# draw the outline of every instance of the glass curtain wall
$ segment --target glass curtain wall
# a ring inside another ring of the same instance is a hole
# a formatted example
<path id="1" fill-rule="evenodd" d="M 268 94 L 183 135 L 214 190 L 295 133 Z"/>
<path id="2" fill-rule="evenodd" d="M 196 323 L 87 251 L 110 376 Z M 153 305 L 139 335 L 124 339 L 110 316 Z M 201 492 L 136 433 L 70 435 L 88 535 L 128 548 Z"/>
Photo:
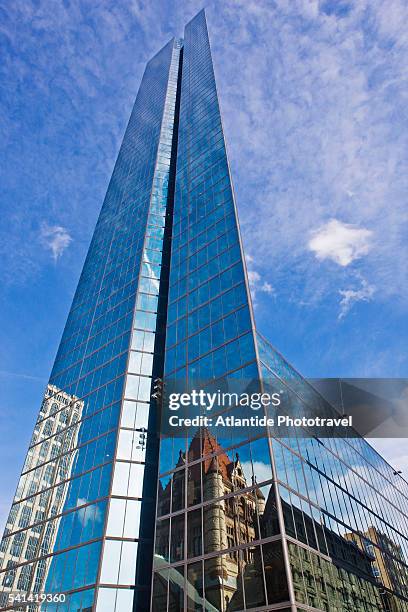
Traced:
<path id="1" fill-rule="evenodd" d="M 152 610 L 226 611 L 247 610 L 403 611 L 407 610 L 407 510 L 408 492 L 405 481 L 397 480 L 393 470 L 363 439 L 316 439 L 307 434 L 277 439 L 259 433 L 251 439 L 240 438 L 236 431 L 217 433 L 216 428 L 193 429 L 186 437 L 161 438 L 152 601 Z M 173 236 L 166 345 L 165 378 L 183 381 L 229 378 L 260 378 L 261 386 L 278 385 L 286 399 L 318 409 L 324 400 L 254 328 L 242 253 L 204 13 L 200 14 L 185 28 L 185 35 Z"/>
<path id="2" fill-rule="evenodd" d="M 256 381 L 261 388 L 278 386 L 285 401 L 319 411 L 325 401 L 255 329 L 204 11 L 186 25 L 184 41 L 171 40 L 147 65 L 84 266 L 40 411 L 0 546 L 0 609 L 12 609 L 12 594 L 64 593 L 65 601 L 13 606 L 31 612 L 128 611 L 132 610 L 224 612 L 246 610 L 408 612 L 408 484 L 362 439 L 317 439 L 307 433 L 275 439 L 266 429 L 240 435 L 234 428 L 192 428 L 182 437 L 157 437 L 161 402 L 151 401 L 152 380 L 161 377 L 188 385 L 193 381 Z"/>
<path id="3" fill-rule="evenodd" d="M 253 440 L 238 439 L 232 432 L 221 439 L 212 430 L 192 430 L 186 437 L 165 438 L 161 440 L 156 529 L 155 566 L 152 606 L 153 610 L 239 610 L 247 608 L 261 609 L 281 602 L 287 608 L 289 597 L 279 523 L 273 496 L 272 471 L 268 438 L 260 436 Z M 257 379 L 259 375 L 250 302 L 209 43 L 204 11 L 185 28 L 178 151 L 166 345 L 165 378 L 183 381 L 216 379 L 226 375 L 232 379 Z M 268 504 L 268 519 L 263 518 Z"/>
<path id="4" fill-rule="evenodd" d="M 158 472 L 154 452 L 146 456 L 149 445 L 149 400 L 154 351 L 160 352 L 163 334 L 156 341 L 158 285 L 161 274 L 161 260 L 179 57 L 179 45 L 171 41 L 147 65 L 82 272 L 38 418 L 0 547 L 0 607 L 8 610 L 11 593 L 66 593 L 65 603 L 59 603 L 61 610 L 94 610 L 96 584 L 127 586 L 125 590 L 109 589 L 105 592 L 122 609 L 131 608 L 134 584 L 149 587 L 150 577 L 138 572 L 137 560 L 140 514 L 146 504 L 154 512 L 154 496 L 149 469 Z M 42 604 L 41 610 L 57 610 L 58 603 Z M 150 540 L 145 538 L 140 554 L 147 554 Z M 38 606 L 33 603 L 21 609 L 38 610 Z"/>
<path id="5" fill-rule="evenodd" d="M 408 610 L 408 486 L 388 463 L 362 438 L 343 438 L 337 437 L 318 439 L 301 432 L 297 437 L 274 439 L 272 443 L 274 460 L 285 525 L 296 601 L 323 610 Z M 305 405 L 318 408 L 325 400 L 305 381 L 263 337 L 257 334 L 263 380 L 277 379 L 287 397 L 286 401 L 297 401 Z"/>
<path id="6" fill-rule="evenodd" d="M 150 405 L 152 377 L 162 373 L 164 345 L 163 325 L 166 317 L 161 304 L 167 300 L 168 254 L 166 250 L 166 224 L 176 107 L 181 43 L 174 40 L 155 170 L 141 263 L 123 403 L 120 419 L 112 485 L 99 581 L 101 585 L 97 599 L 96 612 L 109 612 L 131 610 L 133 603 L 134 591 L 128 587 L 135 585 L 135 608 L 143 611 L 149 607 L 151 573 L 154 505 L 157 474 L 157 426 L 156 403 Z"/>

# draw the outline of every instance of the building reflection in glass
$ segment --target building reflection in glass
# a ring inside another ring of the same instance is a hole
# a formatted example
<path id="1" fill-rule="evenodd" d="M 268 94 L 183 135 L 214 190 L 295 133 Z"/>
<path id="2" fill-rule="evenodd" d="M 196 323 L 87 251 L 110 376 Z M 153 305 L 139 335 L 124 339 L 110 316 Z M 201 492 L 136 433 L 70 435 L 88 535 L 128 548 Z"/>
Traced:
<path id="1" fill-rule="evenodd" d="M 248 445 L 241 447 L 242 459 L 238 451 L 231 459 L 208 429 L 204 429 L 192 438 L 187 454 L 180 450 L 175 471 L 166 479 L 160 479 L 158 496 L 158 515 L 165 517 L 157 522 L 155 561 L 157 569 L 153 602 L 154 609 L 166 611 L 165 599 L 173 600 L 174 609 L 183 609 L 184 585 L 183 575 L 186 575 L 187 610 L 239 610 L 264 606 L 268 603 L 287 600 L 288 596 L 280 542 L 276 540 L 278 529 L 276 512 L 271 485 L 257 486 L 257 478 L 252 466 L 262 466 L 263 473 L 270 479 L 272 473 L 268 469 L 269 455 L 259 457 L 259 462 L 250 462 L 251 451 L 257 449 L 267 453 L 268 446 L 265 438 L 253 442 L 253 449 Z M 187 557 L 187 566 L 166 567 L 168 563 L 175 564 Z M 253 544 L 272 535 L 273 540 L 260 545 Z M 209 454 L 213 455 L 201 462 L 200 458 Z M 186 506 L 193 509 L 184 512 Z M 170 512 L 175 514 L 165 519 Z"/>
<path id="2" fill-rule="evenodd" d="M 270 468 L 270 451 L 266 438 L 256 439 L 225 450 L 208 428 L 195 433 L 186 451 L 174 449 L 184 444 L 182 439 L 167 440 L 177 460 L 173 470 L 162 476 L 158 488 L 154 586 L 152 604 L 153 610 L 213 610 L 226 611 L 265 608 L 270 605 L 286 610 L 289 600 L 289 589 L 283 554 L 283 542 L 279 519 L 281 508 L 290 569 L 290 579 L 294 597 L 299 605 L 321 610 L 407 611 L 406 603 L 392 594 L 398 591 L 405 598 L 407 585 L 406 559 L 400 547 L 371 527 L 361 536 L 347 531 L 344 524 L 299 492 L 306 462 L 296 463 L 296 456 L 280 442 L 275 440 L 278 474 L 283 480 L 274 485 Z M 278 455 L 284 456 L 285 477 L 280 471 L 284 467 Z M 303 442 L 312 448 L 316 440 Z M 288 481 L 296 485 L 296 493 Z M 280 493 L 277 504 L 276 489 Z"/>
<path id="3" fill-rule="evenodd" d="M 100 541 L 78 548 L 80 544 L 97 539 L 101 534 L 105 510 L 105 502 L 92 502 L 104 493 L 100 489 L 107 478 L 101 479 L 103 468 L 87 471 L 94 466 L 95 455 L 102 460 L 110 453 L 105 435 L 98 442 L 81 447 L 81 443 L 86 442 L 86 431 L 92 423 L 83 419 L 84 402 L 49 384 L 46 389 L 42 405 L 10 513 L 7 522 L 0 553 L 0 588 L 1 606 L 7 607 L 10 593 L 47 593 L 68 591 L 74 584 L 81 585 L 95 582 Z M 72 598 L 72 604 L 87 608 L 87 599 L 92 604 L 93 594 L 85 591 Z M 32 605 L 30 609 L 39 610 L 40 606 Z"/>
<path id="4" fill-rule="evenodd" d="M 239 439 L 231 427 L 220 439 L 208 430 L 192 431 L 187 439 L 158 439 L 159 403 L 150 403 L 153 380 L 255 380 L 262 385 L 279 385 L 287 402 L 315 413 L 323 407 L 323 399 L 255 329 L 205 17 L 203 10 L 186 26 L 183 40 L 172 40 L 148 62 L 73 302 L 0 547 L 0 605 L 6 607 L 9 592 L 65 592 L 69 600 L 56 611 L 141 612 L 149 611 L 153 540 L 155 545 L 152 609 L 159 611 L 303 610 L 376 612 L 407 611 L 408 485 L 362 438 L 268 438 L 268 430 L 249 440 Z M 55 604 L 41 606 L 42 612 L 56 612 Z"/>

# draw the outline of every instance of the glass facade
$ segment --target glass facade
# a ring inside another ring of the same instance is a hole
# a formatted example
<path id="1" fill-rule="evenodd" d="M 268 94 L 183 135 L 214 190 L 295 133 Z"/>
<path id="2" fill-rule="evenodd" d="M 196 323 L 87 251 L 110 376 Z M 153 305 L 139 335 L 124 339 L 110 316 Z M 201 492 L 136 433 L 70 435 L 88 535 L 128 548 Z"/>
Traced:
<path id="1" fill-rule="evenodd" d="M 394 471 L 363 439 L 316 439 L 306 435 L 277 439 L 265 433 L 242 439 L 236 432 L 206 428 L 193 429 L 184 437 L 161 438 L 157 502 L 152 610 L 224 611 L 241 610 L 314 610 L 341 611 L 408 610 L 407 555 L 407 488 L 396 482 Z M 260 378 L 260 388 L 279 385 L 288 399 L 316 408 L 324 401 L 261 335 L 255 332 L 248 289 L 204 13 L 200 13 L 185 29 L 180 116 L 166 346 L 165 379 L 179 378 L 185 381 L 223 378 Z"/>
<path id="2" fill-rule="evenodd" d="M 392 611 L 408 611 L 408 487 L 364 439 L 318 438 L 305 435 L 277 439 L 266 430 L 240 436 L 231 428 L 220 433 L 210 427 L 191 428 L 184 437 L 159 437 L 160 401 L 151 397 L 154 380 L 257 380 L 261 389 L 277 386 L 288 399 L 316 410 L 323 399 L 255 329 L 204 11 L 186 26 L 183 40 L 172 40 L 148 63 L 91 243 L 44 398 L 0 546 L 0 610 L 129 612 L 133 610 L 222 612 L 243 610 Z M 16 595 L 62 594 L 65 600 L 23 603 Z"/>
<path id="3" fill-rule="evenodd" d="M 0 564 L 0 609 L 12 607 L 10 594 L 66 593 L 65 602 L 43 602 L 40 610 L 115 610 L 131 609 L 135 598 L 140 609 L 148 609 L 154 522 L 144 518 L 154 516 L 157 469 L 156 415 L 150 410 L 150 390 L 152 377 L 162 369 L 167 291 L 169 225 L 167 211 L 172 199 L 170 192 L 177 90 L 181 46 L 179 41 L 170 41 L 147 65 L 87 256 L 56 358 L 1 543 Z M 39 606 L 32 602 L 20 609 L 38 610 Z"/>

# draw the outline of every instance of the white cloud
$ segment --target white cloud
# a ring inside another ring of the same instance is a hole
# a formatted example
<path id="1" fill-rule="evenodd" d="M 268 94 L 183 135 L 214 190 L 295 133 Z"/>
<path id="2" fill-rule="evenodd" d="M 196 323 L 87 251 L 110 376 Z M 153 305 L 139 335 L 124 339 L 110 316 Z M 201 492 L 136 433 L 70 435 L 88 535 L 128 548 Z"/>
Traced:
<path id="1" fill-rule="evenodd" d="M 408 475 L 408 459 L 407 442 L 406 438 L 392 438 L 388 439 L 380 438 L 375 438 L 367 440 L 375 449 L 379 453 L 394 467 L 396 471 L 402 470 L 404 479 L 407 479 Z M 396 479 L 396 484 L 402 483 L 401 479 Z"/>
<path id="2" fill-rule="evenodd" d="M 274 289 L 270 283 L 266 281 L 264 281 L 260 288 L 261 291 L 266 293 L 270 295 L 274 294 Z"/>
<path id="3" fill-rule="evenodd" d="M 387 9 L 377 0 L 335 5 L 302 0 L 270 2 L 243 0 L 225 0 L 222 17 L 215 10 L 208 13 L 215 66 L 245 249 L 256 254 L 257 272 L 278 288 L 281 302 L 306 303 L 317 308 L 333 301 L 351 265 L 361 273 L 370 285 L 381 285 L 378 301 L 397 300 L 401 303 L 406 297 L 407 224 L 406 203 L 408 176 L 403 170 L 407 160 L 407 133 L 402 122 L 405 106 L 405 69 L 408 59 L 408 48 L 399 43 L 406 38 L 402 25 L 408 17 L 408 4 L 397 0 Z M 392 32 L 376 27 L 389 9 Z M 315 268 L 309 254 L 317 261 L 335 262 L 337 267 Z M 310 234 L 316 229 L 323 234 Z"/>
<path id="4" fill-rule="evenodd" d="M 264 280 L 260 273 L 254 269 L 255 263 L 254 258 L 250 255 L 246 256 L 246 261 L 250 268 L 247 273 L 250 287 L 252 300 L 254 305 L 256 305 L 256 300 L 258 292 L 264 293 L 268 295 L 274 295 L 275 291 L 272 285 L 268 281 Z"/>
<path id="5" fill-rule="evenodd" d="M 100 507 L 96 505 L 88 505 L 78 510 L 78 517 L 80 521 L 83 526 L 87 526 L 91 522 L 100 522 L 102 519 L 102 515 Z M 78 506 L 88 503 L 89 500 L 85 498 L 78 498 Z"/>
<path id="6" fill-rule="evenodd" d="M 40 235 L 42 244 L 48 249 L 51 250 L 54 261 L 57 261 L 58 259 L 66 249 L 72 241 L 72 238 L 68 232 L 64 227 L 55 225 L 56 226 L 50 226 L 46 224 L 42 224 Z"/>
<path id="7" fill-rule="evenodd" d="M 331 260 L 343 267 L 347 266 L 357 259 L 368 253 L 371 247 L 370 239 L 372 235 L 372 231 L 356 227 L 350 224 L 344 223 L 336 219 L 331 219 L 317 230 L 313 232 L 313 236 L 308 243 L 308 248 L 315 253 L 316 258 L 321 261 L 327 259 Z"/>
<path id="8" fill-rule="evenodd" d="M 249 283 L 253 286 L 259 282 L 261 278 L 260 274 L 257 272 L 253 270 L 249 270 L 248 273 L 248 277 Z"/>
<path id="9" fill-rule="evenodd" d="M 32 380 L 46 383 L 47 379 L 22 373 L 6 371 L 4 370 L 0 370 L 0 376 L 8 378 L 9 377 L 16 378 L 20 378 L 28 380 Z"/>
<path id="10" fill-rule="evenodd" d="M 340 304 L 340 312 L 338 318 L 341 319 L 345 317 L 352 307 L 354 303 L 361 301 L 370 301 L 375 292 L 375 288 L 368 284 L 366 280 L 362 279 L 360 289 L 352 289 L 340 290 L 339 292 L 342 297 Z"/>
<path id="11" fill-rule="evenodd" d="M 251 483 L 251 479 L 252 471 L 254 472 L 257 484 L 271 479 L 271 468 L 270 464 L 265 463 L 261 461 L 254 460 L 253 462 L 249 461 L 241 462 L 242 469 L 248 485 L 252 484 Z M 267 485 L 269 490 L 270 485 Z"/>

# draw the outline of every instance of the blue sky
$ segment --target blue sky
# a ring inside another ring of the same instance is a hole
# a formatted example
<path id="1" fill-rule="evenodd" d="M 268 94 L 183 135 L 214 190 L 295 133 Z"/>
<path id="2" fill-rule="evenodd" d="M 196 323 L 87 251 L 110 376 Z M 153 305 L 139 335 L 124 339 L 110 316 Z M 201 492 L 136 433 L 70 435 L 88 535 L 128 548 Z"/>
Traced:
<path id="1" fill-rule="evenodd" d="M 402 0 L 311 1 L 307 0 L 227 0 L 206 5 L 217 79 L 245 249 L 248 257 L 258 327 L 305 376 L 407 376 L 407 192 L 407 127 L 408 5 Z M 7 512 L 42 395 L 92 233 L 146 61 L 173 35 L 182 35 L 184 23 L 202 8 L 202 2 L 130 1 L 24 1 L 1 8 L 1 133 L 0 306 L 1 310 L 0 427 L 2 434 L 0 484 L 0 524 Z M 391 445 L 381 441 L 381 451 L 408 468 L 403 441 Z"/>

